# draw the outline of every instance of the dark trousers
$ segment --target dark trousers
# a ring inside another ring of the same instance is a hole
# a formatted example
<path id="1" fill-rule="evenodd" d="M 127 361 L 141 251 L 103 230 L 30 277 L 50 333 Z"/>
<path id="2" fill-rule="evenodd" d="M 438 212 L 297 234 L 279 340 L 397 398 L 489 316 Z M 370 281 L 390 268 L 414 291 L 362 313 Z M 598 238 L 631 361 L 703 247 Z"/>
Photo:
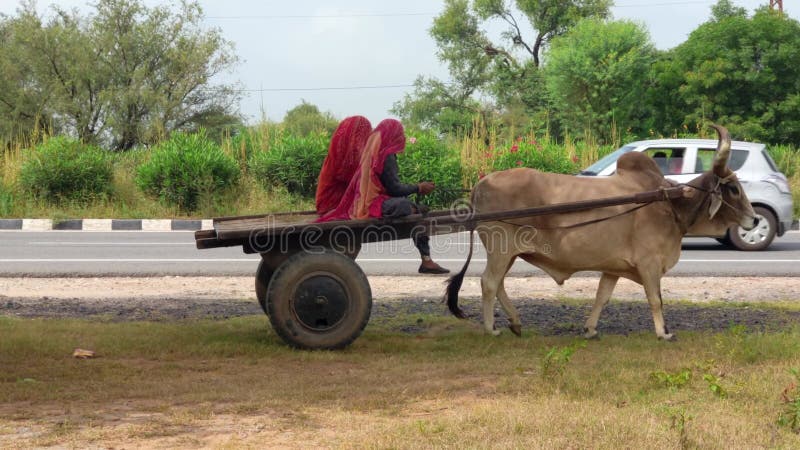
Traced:
<path id="1" fill-rule="evenodd" d="M 384 201 L 382 207 L 382 215 L 386 218 L 397 218 L 407 216 L 419 211 L 418 206 L 405 197 L 391 197 Z M 412 239 L 415 246 L 423 257 L 430 257 L 429 236 L 424 231 L 412 233 Z"/>

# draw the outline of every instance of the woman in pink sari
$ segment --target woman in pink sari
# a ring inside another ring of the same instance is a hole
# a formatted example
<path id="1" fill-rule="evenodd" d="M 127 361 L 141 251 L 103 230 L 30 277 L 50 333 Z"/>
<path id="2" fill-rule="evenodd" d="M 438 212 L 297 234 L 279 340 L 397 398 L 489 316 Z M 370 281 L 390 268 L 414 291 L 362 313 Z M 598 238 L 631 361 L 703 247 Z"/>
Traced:
<path id="1" fill-rule="evenodd" d="M 424 195 L 431 192 L 435 186 L 430 182 L 422 182 L 418 184 L 405 184 L 399 180 L 396 154 L 404 151 L 406 141 L 402 124 L 395 119 L 386 119 L 379 124 L 368 138 L 361 156 L 360 163 L 337 207 L 320 217 L 319 222 L 334 220 L 365 219 L 372 217 L 401 217 L 421 212 L 423 207 L 410 201 L 407 196 L 415 193 Z M 412 237 L 421 255 L 420 273 L 442 274 L 450 272 L 433 261 L 430 256 L 429 237 L 423 232 Z"/>

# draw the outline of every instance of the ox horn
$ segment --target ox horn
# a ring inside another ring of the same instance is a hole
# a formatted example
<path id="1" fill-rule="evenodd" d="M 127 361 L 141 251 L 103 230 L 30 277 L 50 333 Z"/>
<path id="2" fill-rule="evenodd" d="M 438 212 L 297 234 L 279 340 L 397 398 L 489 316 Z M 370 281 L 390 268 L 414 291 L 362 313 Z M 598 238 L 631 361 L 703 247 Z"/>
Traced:
<path id="1" fill-rule="evenodd" d="M 728 130 L 720 125 L 712 124 L 711 126 L 716 130 L 719 138 L 718 146 L 717 149 L 713 164 L 713 172 L 718 176 L 723 178 L 729 175 L 730 171 L 727 166 L 730 157 L 731 149 L 731 139 Z"/>

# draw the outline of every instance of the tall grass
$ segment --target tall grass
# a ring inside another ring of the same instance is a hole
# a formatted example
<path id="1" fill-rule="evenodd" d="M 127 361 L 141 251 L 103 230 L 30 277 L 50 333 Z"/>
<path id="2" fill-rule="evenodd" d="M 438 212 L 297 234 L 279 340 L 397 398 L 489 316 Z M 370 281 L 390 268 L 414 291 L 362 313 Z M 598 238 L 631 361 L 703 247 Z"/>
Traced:
<path id="1" fill-rule="evenodd" d="M 83 217 L 104 218 L 202 217 L 313 209 L 313 199 L 291 194 L 282 186 L 265 186 L 263 180 L 250 170 L 251 162 L 269 152 L 287 135 L 282 125 L 263 121 L 257 125 L 232 131 L 220 143 L 222 150 L 236 160 L 242 173 L 241 185 L 220 198 L 200 198 L 197 211 L 188 213 L 147 198 L 137 187 L 133 178 L 137 169 L 148 157 L 150 149 L 138 149 L 112 155 L 114 170 L 113 193 L 106 199 L 99 199 L 87 205 L 68 203 L 56 206 L 32 199 L 19 186 L 19 173 L 26 152 L 33 144 L 47 140 L 49 136 L 40 133 L 16 138 L 0 156 L 0 217 L 79 218 Z M 470 188 L 484 175 L 493 171 L 522 166 L 566 173 L 576 173 L 633 138 L 614 128 L 610 134 L 612 138 L 610 144 L 600 144 L 593 135 L 569 136 L 558 142 L 546 129 L 537 132 L 529 131 L 518 135 L 509 130 L 485 123 L 477 116 L 469 134 L 441 138 L 450 155 L 461 162 L 458 173 L 448 174 L 461 179 L 461 187 Z M 795 216 L 800 218 L 800 150 L 792 146 L 770 146 L 769 151 L 779 168 L 789 180 L 795 201 Z M 404 179 L 413 180 L 416 174 L 400 173 Z"/>
<path id="2" fill-rule="evenodd" d="M 454 145 L 459 152 L 462 163 L 462 176 L 464 187 L 469 188 L 481 178 L 492 171 L 503 170 L 516 167 L 527 167 L 549 172 L 562 173 L 576 173 L 581 169 L 590 165 L 619 146 L 619 135 L 616 131 L 612 132 L 613 139 L 611 144 L 601 145 L 594 136 L 587 132 L 580 140 L 567 135 L 563 142 L 559 142 L 546 131 L 540 134 L 530 131 L 523 135 L 502 136 L 496 127 L 485 124 L 477 117 L 469 134 L 456 139 Z"/>

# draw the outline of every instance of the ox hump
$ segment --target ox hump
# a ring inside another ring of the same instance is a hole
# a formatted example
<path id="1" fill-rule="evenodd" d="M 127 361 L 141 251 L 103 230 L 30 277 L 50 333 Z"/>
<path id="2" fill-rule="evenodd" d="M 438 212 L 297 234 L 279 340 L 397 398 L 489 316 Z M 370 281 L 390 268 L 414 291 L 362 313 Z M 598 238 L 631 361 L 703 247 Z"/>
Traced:
<path id="1" fill-rule="evenodd" d="M 640 186 L 644 189 L 656 189 L 665 185 L 665 179 L 658 166 L 654 160 L 645 154 L 638 152 L 631 152 L 623 155 L 617 160 L 617 167 L 616 176 Z"/>

